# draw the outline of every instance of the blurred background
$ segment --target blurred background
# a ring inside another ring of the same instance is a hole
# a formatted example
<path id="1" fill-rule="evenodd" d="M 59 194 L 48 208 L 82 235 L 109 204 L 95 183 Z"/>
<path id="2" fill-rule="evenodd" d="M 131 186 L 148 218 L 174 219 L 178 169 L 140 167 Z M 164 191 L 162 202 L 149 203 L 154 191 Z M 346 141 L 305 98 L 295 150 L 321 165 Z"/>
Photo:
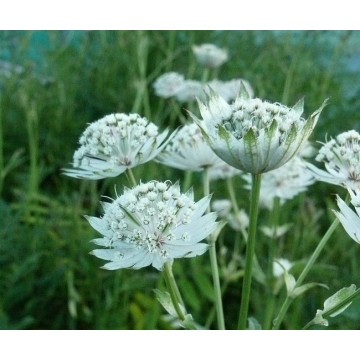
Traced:
<path id="1" fill-rule="evenodd" d="M 98 236 L 82 215 L 99 216 L 101 195 L 114 196 L 114 185 L 118 190 L 130 184 L 125 177 L 95 181 L 78 180 L 61 175 L 61 168 L 69 167 L 80 136 L 89 123 L 113 112 L 138 113 L 152 121 L 162 129 L 169 126 L 174 129 L 182 123 L 173 115 L 175 110 L 186 116 L 185 108 L 197 112 L 196 103 L 182 104 L 156 96 L 152 86 L 157 77 L 169 71 L 181 73 L 188 79 L 201 80 L 203 69 L 195 60 L 191 45 L 210 43 L 228 49 L 229 60 L 211 75 L 224 81 L 240 77 L 249 81 L 257 97 L 291 106 L 305 96 L 305 117 L 309 116 L 329 97 L 329 104 L 323 111 L 311 139 L 322 142 L 344 131 L 354 129 L 360 132 L 360 31 L 0 31 L 0 329 L 170 329 L 175 326 L 164 314 L 151 289 L 164 287 L 161 273 L 153 269 L 107 271 L 99 268 L 103 262 L 88 254 L 93 247 L 88 241 Z M 283 328 L 300 328 L 313 317 L 325 299 L 341 288 L 358 282 L 360 269 L 358 245 L 351 241 L 343 230 L 338 228 L 331 243 L 310 275 L 311 281 L 326 283 L 330 289 L 316 288 L 293 303 Z M 299 261 L 298 273 L 333 219 L 330 209 L 335 208 L 334 193 L 345 194 L 343 189 L 317 182 L 306 194 L 286 205 L 282 214 L 283 222 L 296 222 L 300 229 L 292 234 L 295 240 L 288 240 L 282 245 L 288 257 Z M 213 325 L 211 274 L 206 260 L 185 260 L 174 268 L 179 277 L 179 285 L 194 318 L 210 329 Z M 133 170 L 138 180 L 183 180 L 184 173 L 151 162 Z M 235 328 L 240 295 L 240 280 L 228 281 L 224 299 L 228 328 Z M 341 317 L 333 319 L 332 328 L 360 329 L 360 304 L 355 302 Z M 240 180 L 236 185 L 240 205 L 247 209 L 248 194 Z M 263 289 L 258 285 L 251 308 L 255 312 L 263 306 L 262 297 Z M 214 198 L 226 197 L 223 184 L 215 183 Z M 201 184 L 200 176 L 193 174 L 194 187 Z M 231 242 L 230 234 L 225 233 L 225 242 Z M 286 292 L 280 292 L 279 306 Z M 201 185 L 196 194 L 201 197 Z"/>

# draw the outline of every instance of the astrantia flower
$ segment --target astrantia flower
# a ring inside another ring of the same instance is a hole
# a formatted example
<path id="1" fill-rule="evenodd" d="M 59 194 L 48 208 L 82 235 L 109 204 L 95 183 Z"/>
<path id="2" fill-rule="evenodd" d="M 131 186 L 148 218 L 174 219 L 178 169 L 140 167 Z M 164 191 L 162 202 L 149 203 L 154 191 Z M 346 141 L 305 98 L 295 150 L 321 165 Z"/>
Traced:
<path id="1" fill-rule="evenodd" d="M 355 209 L 356 213 L 337 195 L 337 202 L 340 212 L 337 211 L 333 211 L 339 220 L 350 237 L 355 241 L 360 244 L 360 190 L 354 191 L 349 188 L 348 189 L 351 196 L 351 202 Z"/>
<path id="2" fill-rule="evenodd" d="M 312 172 L 307 168 L 303 160 L 297 155 L 280 168 L 263 174 L 260 190 L 260 204 L 272 210 L 274 198 L 277 197 L 280 199 L 280 205 L 293 198 L 300 193 L 306 191 L 308 186 L 314 183 L 315 179 Z M 245 188 L 251 189 L 251 178 L 250 174 L 245 174 L 242 176 L 248 183 Z"/>
<path id="3" fill-rule="evenodd" d="M 196 98 L 204 98 L 203 86 L 200 82 L 193 80 L 185 80 L 182 85 L 178 88 L 175 94 L 176 99 L 180 102 L 188 102 L 196 100 Z"/>
<path id="4" fill-rule="evenodd" d="M 254 96 L 254 92 L 249 82 L 243 79 L 235 79 L 228 81 L 223 81 L 216 79 L 214 79 L 207 84 L 204 90 L 207 93 L 209 93 L 209 87 L 227 102 L 234 101 L 237 97 L 239 93 L 241 84 L 242 83 L 251 98 Z"/>
<path id="5" fill-rule="evenodd" d="M 323 145 L 315 159 L 320 162 L 324 162 L 327 172 L 319 169 L 312 164 L 308 164 L 308 166 L 313 172 L 317 180 L 346 187 L 356 190 L 360 187 L 360 134 L 354 130 L 350 130 L 339 135 L 334 139 L 332 139 Z"/>
<path id="6" fill-rule="evenodd" d="M 137 114 L 132 114 L 128 115 L 118 113 L 109 115 L 89 125 L 80 138 L 79 142 L 81 146 L 74 154 L 73 161 L 73 165 L 75 169 L 65 169 L 64 174 L 81 179 L 99 179 L 116 176 L 122 173 L 126 170 L 151 160 L 160 153 L 170 139 L 165 140 L 169 130 L 165 130 L 162 134 L 159 134 L 157 126 L 146 119 Z"/>
<path id="7" fill-rule="evenodd" d="M 184 76 L 175 72 L 170 72 L 164 74 L 157 78 L 153 85 L 156 95 L 165 98 L 169 98 L 175 96 L 179 90 L 183 86 L 185 81 Z"/>
<path id="8" fill-rule="evenodd" d="M 303 110 L 303 100 L 299 101 L 292 109 L 278 103 L 272 104 L 256 98 L 252 100 L 242 84 L 239 96 L 233 104 L 229 104 L 212 90 L 206 105 L 199 101 L 199 104 L 202 120 L 191 114 L 195 122 L 199 125 L 206 140 L 215 153 L 226 162 L 236 168 L 254 174 L 264 173 L 281 167 L 297 153 L 310 135 L 318 119 L 320 113 L 325 104 L 310 116 L 308 121 L 301 117 Z"/>
<path id="9" fill-rule="evenodd" d="M 95 244 L 106 247 L 106 249 L 96 249 L 91 252 L 97 257 L 109 261 L 103 268 L 110 270 L 122 268 L 131 268 L 138 269 L 150 265 L 161 271 L 165 262 L 171 261 L 176 258 L 191 257 L 203 254 L 208 248 L 207 244 L 199 243 L 217 228 L 216 216 L 214 212 L 204 215 L 210 201 L 210 195 L 195 203 L 192 189 L 183 194 L 180 191 L 178 183 L 173 185 L 169 182 L 163 182 L 151 181 L 137 186 L 131 189 L 125 189 L 123 195 L 118 197 L 111 203 L 102 203 L 105 215 L 101 218 L 87 216 L 89 223 L 104 237 L 92 240 Z"/>
<path id="10" fill-rule="evenodd" d="M 165 148 L 158 156 L 155 160 L 171 167 L 183 170 L 196 171 L 201 171 L 207 168 L 213 168 L 218 169 L 222 166 L 229 167 L 226 163 L 215 154 L 204 139 L 198 126 L 194 123 L 185 125 L 178 131 Z"/>
<path id="11" fill-rule="evenodd" d="M 228 55 L 226 50 L 220 48 L 215 45 L 211 44 L 203 44 L 198 46 L 194 45 L 192 48 L 194 54 L 198 62 L 202 65 L 206 67 L 214 68 L 218 67 L 228 60 Z"/>

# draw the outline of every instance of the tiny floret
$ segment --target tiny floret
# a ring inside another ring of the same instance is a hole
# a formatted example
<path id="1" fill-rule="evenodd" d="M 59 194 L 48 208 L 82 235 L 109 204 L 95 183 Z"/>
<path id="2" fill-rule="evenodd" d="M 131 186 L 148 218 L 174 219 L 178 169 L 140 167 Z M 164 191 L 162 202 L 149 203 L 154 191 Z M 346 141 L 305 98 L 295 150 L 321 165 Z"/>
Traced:
<path id="1" fill-rule="evenodd" d="M 64 174 L 76 178 L 93 180 L 117 176 L 126 170 L 151 160 L 159 154 L 166 145 L 170 138 L 166 139 L 168 133 L 168 129 L 159 135 L 157 126 L 146 119 L 137 114 L 132 114 L 128 115 L 119 113 L 107 115 L 107 116 L 89 125 L 80 138 L 79 142 L 81 146 L 74 154 L 73 161 L 73 165 L 74 169 L 64 169 Z"/>
<path id="2" fill-rule="evenodd" d="M 105 247 L 104 249 L 96 249 L 91 252 L 97 257 L 108 261 L 103 268 L 110 270 L 122 268 L 130 268 L 137 269 L 151 265 L 161 271 L 164 264 L 177 258 L 192 257 L 203 254 L 208 248 L 208 244 L 199 242 L 208 236 L 217 228 L 216 213 L 212 212 L 204 215 L 210 201 L 210 195 L 195 203 L 192 189 L 185 193 L 181 193 L 178 183 L 172 184 L 168 181 L 164 182 L 151 181 L 145 184 L 140 184 L 131 189 L 125 188 L 123 194 L 115 199 L 110 203 L 102 203 L 105 214 L 101 218 L 85 216 L 91 225 L 104 237 L 92 240 L 95 244 Z"/>

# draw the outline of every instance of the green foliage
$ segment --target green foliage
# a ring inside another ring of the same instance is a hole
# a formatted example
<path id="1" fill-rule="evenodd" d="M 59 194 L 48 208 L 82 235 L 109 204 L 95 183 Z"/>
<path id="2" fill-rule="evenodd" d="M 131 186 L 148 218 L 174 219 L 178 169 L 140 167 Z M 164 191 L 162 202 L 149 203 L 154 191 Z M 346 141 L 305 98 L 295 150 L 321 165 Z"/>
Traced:
<path id="1" fill-rule="evenodd" d="M 81 181 L 61 175 L 61 169 L 70 163 L 80 135 L 87 124 L 113 112 L 137 112 L 149 118 L 162 129 L 169 126 L 174 129 L 188 116 L 184 108 L 198 114 L 195 104 L 183 105 L 156 97 L 151 86 L 157 77 L 170 70 L 184 74 L 186 78 L 200 80 L 204 70 L 195 62 L 191 49 L 192 44 L 213 43 L 229 49 L 229 61 L 211 75 L 223 80 L 241 77 L 251 82 L 256 96 L 291 106 L 304 96 L 306 117 L 328 97 L 330 103 L 323 111 L 311 139 L 320 141 L 350 129 L 359 130 L 360 104 L 360 56 L 354 44 L 359 41 L 360 33 L 356 31 L 121 31 L 0 31 L 0 59 L 23 68 L 9 77 L 0 72 L 0 308 L 0 329 L 170 329 L 177 326 L 166 315 L 151 289 L 164 289 L 162 274 L 152 269 L 107 271 L 99 268 L 103 263 L 88 254 L 93 248 L 89 241 L 97 236 L 82 215 L 99 216 L 101 195 L 115 197 L 114 185 L 119 193 L 129 183 L 125 176 L 99 181 Z M 334 193 L 344 194 L 344 190 L 318 182 L 304 194 L 282 206 L 279 222 L 296 224 L 288 233 L 276 240 L 276 257 L 286 257 L 296 262 L 291 272 L 297 278 L 309 257 L 333 219 L 330 209 L 335 207 Z M 283 323 L 283 328 L 299 329 L 312 319 L 327 298 L 346 285 L 358 282 L 360 248 L 339 226 L 310 273 L 307 282 L 325 283 L 331 290 L 315 287 L 295 299 Z M 182 260 L 174 264 L 174 271 L 181 292 L 195 322 L 207 328 L 216 328 L 211 275 L 208 257 L 207 253 L 200 258 Z M 228 328 L 236 328 L 244 257 L 244 239 L 240 236 L 242 245 L 236 250 L 238 257 L 233 259 L 234 233 L 225 227 L 217 244 L 218 248 L 226 323 Z M 135 178 L 145 182 L 153 179 L 185 182 L 185 173 L 151 162 L 134 169 Z M 263 310 L 270 292 L 263 283 L 254 281 L 250 306 L 251 328 L 256 329 L 267 320 Z M 360 329 L 359 300 L 330 322 L 330 329 Z M 259 232 L 256 253 L 262 268 L 268 268 L 268 239 Z M 238 179 L 234 182 L 239 207 L 248 210 L 249 194 L 243 187 L 243 182 Z M 226 186 L 221 180 L 212 183 L 213 199 L 228 198 Z M 277 314 L 286 294 L 285 285 L 274 296 L 273 314 Z M 200 174 L 193 174 L 192 181 L 197 199 L 202 195 Z M 259 225 L 269 226 L 268 211 L 260 210 Z"/>

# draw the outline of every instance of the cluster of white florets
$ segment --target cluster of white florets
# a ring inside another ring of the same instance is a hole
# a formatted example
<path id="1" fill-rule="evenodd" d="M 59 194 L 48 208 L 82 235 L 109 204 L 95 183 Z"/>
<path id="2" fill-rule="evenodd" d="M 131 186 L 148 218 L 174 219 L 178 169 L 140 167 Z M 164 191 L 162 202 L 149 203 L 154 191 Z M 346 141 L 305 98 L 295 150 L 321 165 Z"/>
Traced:
<path id="1" fill-rule="evenodd" d="M 316 160 L 325 162 L 326 166 L 329 170 L 333 170 L 340 173 L 347 174 L 348 180 L 358 182 L 360 181 L 360 135 L 356 130 L 352 130 L 339 134 L 336 138 L 331 140 L 323 145 L 323 147 L 319 150 L 319 154 L 316 156 Z"/>
<path id="2" fill-rule="evenodd" d="M 141 117 L 137 114 L 111 114 L 91 124 L 84 132 L 80 138 L 79 142 L 81 146 L 74 154 L 73 163 L 73 167 L 79 167 L 84 165 L 88 165 L 89 159 L 86 158 L 89 156 L 98 157 L 105 156 L 108 161 L 110 160 L 114 165 L 123 165 L 127 166 L 131 165 L 131 160 L 134 154 L 151 138 L 156 138 L 158 134 L 158 129 L 156 125 Z"/>
<path id="3" fill-rule="evenodd" d="M 293 109 L 278 103 L 263 102 L 262 100 L 257 98 L 253 99 L 243 99 L 239 97 L 232 106 L 232 113 L 231 117 L 223 120 L 224 127 L 234 135 L 236 139 L 241 139 L 251 128 L 255 134 L 259 136 L 260 130 L 268 127 L 275 121 L 277 122 L 280 133 L 286 134 L 292 126 L 299 128 L 304 124 L 305 120 L 299 116 L 301 115 Z"/>
<path id="4" fill-rule="evenodd" d="M 180 193 L 179 187 L 168 182 L 161 182 L 153 181 L 148 183 L 139 185 L 132 189 L 128 189 L 112 203 L 106 206 L 106 211 L 102 220 L 106 223 L 109 230 L 108 241 L 109 239 L 109 247 L 118 241 L 125 243 L 134 245 L 139 248 L 146 248 L 149 253 L 157 252 L 161 257 L 167 257 L 167 252 L 161 247 L 166 243 L 171 243 L 172 240 L 179 240 L 172 230 L 178 226 L 190 223 L 193 214 L 196 207 L 195 202 L 188 196 Z M 190 241 L 190 235 L 187 231 L 181 234 L 180 240 L 186 242 Z M 120 251 L 118 256 L 124 256 Z"/>

